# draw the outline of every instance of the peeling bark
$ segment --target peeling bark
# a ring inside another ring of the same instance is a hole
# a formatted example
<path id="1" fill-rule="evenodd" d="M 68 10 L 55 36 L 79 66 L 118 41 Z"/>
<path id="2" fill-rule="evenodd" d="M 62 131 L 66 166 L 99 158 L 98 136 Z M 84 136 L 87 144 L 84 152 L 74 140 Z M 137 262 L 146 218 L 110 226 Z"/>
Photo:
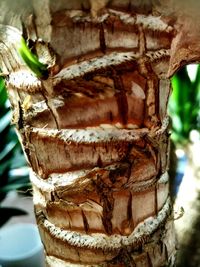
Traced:
<path id="1" fill-rule="evenodd" d="M 169 197 L 168 178 L 169 145 L 168 122 L 166 111 L 170 88 L 170 76 L 184 64 L 200 60 L 200 47 L 199 20 L 195 21 L 197 11 L 192 17 L 185 7 L 181 10 L 178 3 L 159 1 L 104 1 L 85 0 L 67 1 L 62 0 L 54 1 L 48 0 L 27 2 L 19 0 L 17 6 L 11 1 L 1 1 L 1 8 L 5 11 L 0 20 L 0 42 L 1 69 L 4 75 L 8 75 L 7 82 L 8 91 L 13 110 L 13 120 L 19 133 L 27 158 L 32 168 L 31 179 L 33 186 L 35 211 L 39 229 L 45 249 L 47 266 L 162 266 L 174 266 L 176 250 L 172 210 Z M 22 33 L 32 45 L 40 60 L 48 65 L 49 76 L 39 80 L 23 62 L 18 54 L 17 47 Z"/>

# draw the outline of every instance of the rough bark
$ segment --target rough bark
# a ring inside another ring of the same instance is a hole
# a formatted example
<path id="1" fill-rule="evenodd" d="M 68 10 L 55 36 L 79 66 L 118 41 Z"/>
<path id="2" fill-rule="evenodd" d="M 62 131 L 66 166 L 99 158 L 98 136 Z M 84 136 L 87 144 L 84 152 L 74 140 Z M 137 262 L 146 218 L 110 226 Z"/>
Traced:
<path id="1" fill-rule="evenodd" d="M 16 6 L 10 1 L 1 1 L 3 14 L 0 20 L 4 25 L 0 29 L 0 45 L 1 67 L 3 74 L 7 75 L 7 86 L 13 110 L 13 123 L 15 123 L 29 163 L 32 168 L 31 179 L 33 186 L 35 211 L 39 229 L 45 249 L 47 266 L 157 266 L 174 265 L 176 250 L 172 210 L 169 196 L 168 177 L 169 146 L 168 119 L 166 112 L 167 103 L 170 92 L 170 76 L 185 63 L 199 60 L 200 56 L 199 41 L 200 37 L 198 24 L 195 20 L 196 12 L 192 17 L 185 6 L 181 11 L 179 4 L 145 1 L 93 1 L 35 0 L 27 5 L 27 1 L 19 1 Z M 20 40 L 21 32 L 32 45 L 40 60 L 48 65 L 49 76 L 42 79 L 37 78 L 22 61 L 18 54 L 17 45 Z M 5 24 L 17 27 L 6 27 Z"/>

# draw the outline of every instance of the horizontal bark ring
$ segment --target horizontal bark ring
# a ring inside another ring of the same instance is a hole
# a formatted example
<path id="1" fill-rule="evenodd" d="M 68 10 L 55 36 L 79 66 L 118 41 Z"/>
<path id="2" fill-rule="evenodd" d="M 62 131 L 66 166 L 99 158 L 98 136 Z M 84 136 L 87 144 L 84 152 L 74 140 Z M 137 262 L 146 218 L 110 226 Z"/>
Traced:
<path id="1" fill-rule="evenodd" d="M 170 199 L 168 198 L 165 204 L 156 217 L 151 217 L 145 220 L 137 226 L 133 232 L 128 236 L 114 235 L 108 236 L 104 234 L 92 234 L 88 235 L 73 231 L 63 230 L 61 228 L 57 227 L 45 218 L 43 212 L 37 212 L 36 215 L 37 220 L 41 236 L 44 243 L 47 255 L 51 255 L 62 259 L 71 262 L 96 263 L 104 261 L 111 260 L 116 257 L 120 250 L 124 248 L 136 248 L 142 244 L 144 244 L 159 227 L 162 223 L 164 224 L 171 211 Z M 54 242 L 54 246 L 50 245 Z M 57 248 L 55 252 L 55 247 Z M 90 258 L 87 256 L 90 255 Z"/>

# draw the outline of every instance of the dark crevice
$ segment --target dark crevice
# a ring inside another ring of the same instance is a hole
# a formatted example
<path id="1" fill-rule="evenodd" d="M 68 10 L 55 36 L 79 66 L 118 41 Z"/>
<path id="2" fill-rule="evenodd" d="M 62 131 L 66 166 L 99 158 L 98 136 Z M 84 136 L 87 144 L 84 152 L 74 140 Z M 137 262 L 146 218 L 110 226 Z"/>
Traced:
<path id="1" fill-rule="evenodd" d="M 127 213 L 127 219 L 129 222 L 132 221 L 132 195 L 130 191 L 129 201 L 128 199 Z"/>
<path id="2" fill-rule="evenodd" d="M 83 220 L 85 232 L 88 233 L 89 229 L 89 225 L 86 217 L 83 211 L 84 210 L 81 211 L 82 213 Z"/>
<path id="3" fill-rule="evenodd" d="M 117 181 L 118 183 L 119 177 L 126 177 L 128 181 L 130 174 L 130 165 L 126 163 L 120 162 L 123 163 L 118 166 L 114 168 L 116 169 L 111 169 L 109 172 L 109 179 L 112 183 L 113 184 Z"/>
<path id="4" fill-rule="evenodd" d="M 170 259 L 169 258 L 168 250 L 166 244 L 164 244 L 165 256 L 166 259 Z"/>
<path id="5" fill-rule="evenodd" d="M 52 191 L 51 194 L 51 201 L 54 202 L 58 201 L 62 198 L 58 195 L 57 191 Z"/>
<path id="6" fill-rule="evenodd" d="M 68 210 L 67 209 L 67 214 L 69 218 L 69 229 L 73 228 L 72 227 L 72 218 Z"/>
<path id="7" fill-rule="evenodd" d="M 103 208 L 102 221 L 103 224 L 106 232 L 108 234 L 112 234 L 112 222 L 111 222 L 114 205 L 114 201 L 112 193 L 112 189 L 105 184 L 102 179 L 100 175 L 97 175 L 97 178 L 95 182 L 97 193 L 100 197 L 101 204 Z"/>
<path id="8" fill-rule="evenodd" d="M 49 104 L 48 99 L 42 91 L 40 91 L 42 95 L 49 110 L 55 122 L 57 130 L 58 129 L 59 130 L 60 129 L 59 124 L 57 120 L 56 116 L 53 111 Z"/>
<path id="9" fill-rule="evenodd" d="M 54 192 L 51 192 L 50 195 L 50 199 L 53 203 L 55 200 Z"/>
<path id="10" fill-rule="evenodd" d="M 115 96 L 117 100 L 119 116 L 123 125 L 126 125 L 128 121 L 128 104 L 125 87 L 124 86 L 121 76 L 116 74 L 116 72 L 114 69 L 113 78 L 114 84 L 116 91 L 116 92 Z"/>
<path id="11" fill-rule="evenodd" d="M 137 266 L 134 260 L 131 255 L 131 251 L 129 251 L 125 248 L 121 249 L 116 257 L 109 262 L 113 265 L 110 266 L 117 265 L 115 266 L 131 267 L 135 267 Z"/>
<path id="12" fill-rule="evenodd" d="M 158 211 L 158 204 L 157 191 L 157 183 L 155 186 L 155 213 L 157 217 Z"/>
<path id="13" fill-rule="evenodd" d="M 148 252 L 147 253 L 147 257 L 148 265 L 149 267 L 153 267 L 153 265 L 151 259 L 151 258 Z"/>
<path id="14" fill-rule="evenodd" d="M 18 102 L 19 111 L 19 115 L 17 123 L 18 130 L 20 130 L 24 128 L 24 122 L 23 117 L 24 113 L 22 108 L 20 102 Z"/>
<path id="15" fill-rule="evenodd" d="M 113 122 L 113 114 L 111 110 L 108 114 L 108 119 L 109 117 L 110 122 Z"/>
<path id="16" fill-rule="evenodd" d="M 103 53 L 107 52 L 106 51 L 106 44 L 105 40 L 104 27 L 102 22 L 100 25 L 99 32 L 99 36 L 100 48 Z"/>
<path id="17" fill-rule="evenodd" d="M 103 165 L 103 163 L 101 159 L 101 156 L 99 154 L 97 162 L 97 167 L 101 168 Z"/>

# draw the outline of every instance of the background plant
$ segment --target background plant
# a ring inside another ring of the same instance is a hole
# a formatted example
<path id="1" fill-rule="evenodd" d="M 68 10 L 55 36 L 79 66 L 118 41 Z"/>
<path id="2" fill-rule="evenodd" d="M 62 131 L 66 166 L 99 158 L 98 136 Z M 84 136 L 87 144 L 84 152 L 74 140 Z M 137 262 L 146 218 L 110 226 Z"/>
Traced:
<path id="1" fill-rule="evenodd" d="M 7 193 L 14 190 L 18 190 L 22 192 L 27 191 L 30 187 L 30 183 L 28 177 L 28 170 L 24 156 L 19 142 L 13 126 L 10 125 L 11 113 L 7 96 L 4 79 L 0 76 L 0 225 L 4 224 L 11 216 L 25 214 L 25 212 L 21 210 L 14 208 L 10 207 L 6 208 L 1 205 L 2 200 L 5 198 Z"/>
<path id="2" fill-rule="evenodd" d="M 188 163 L 188 159 L 191 158 L 190 146 L 188 146 L 191 142 L 195 142 L 196 145 L 199 141 L 200 119 L 200 66 L 196 65 L 190 65 L 179 70 L 172 79 L 172 86 L 173 88 L 168 107 L 169 107 L 169 113 L 172 120 L 171 135 L 170 167 L 169 172 L 171 178 L 170 183 L 171 188 L 170 191 L 174 200 L 177 194 L 184 175 L 185 169 Z M 191 135 L 192 130 L 195 135 L 195 139 L 192 140 Z M 177 148 L 181 148 L 178 151 Z"/>
<path id="3" fill-rule="evenodd" d="M 173 89 L 172 94 L 170 98 L 169 105 L 169 113 L 172 119 L 172 139 L 176 145 L 180 145 L 182 146 L 186 145 L 189 141 L 190 134 L 191 130 L 195 130 L 199 131 L 200 127 L 200 66 L 196 66 L 196 70 L 193 68 L 193 78 L 190 74 L 188 66 L 180 69 L 172 79 L 172 85 Z"/>

